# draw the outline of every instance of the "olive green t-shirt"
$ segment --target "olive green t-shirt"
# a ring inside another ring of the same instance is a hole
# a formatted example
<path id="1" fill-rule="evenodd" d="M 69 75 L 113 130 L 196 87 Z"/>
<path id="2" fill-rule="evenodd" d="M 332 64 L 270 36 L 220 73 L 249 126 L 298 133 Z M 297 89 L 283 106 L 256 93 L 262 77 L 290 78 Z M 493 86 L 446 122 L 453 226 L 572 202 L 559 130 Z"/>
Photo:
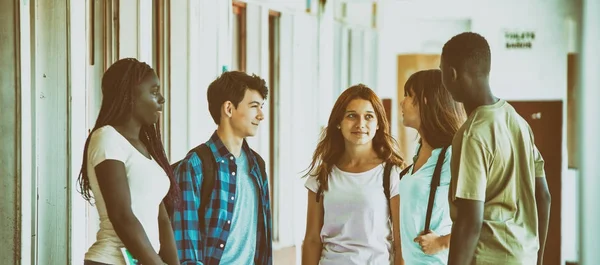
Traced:
<path id="1" fill-rule="evenodd" d="M 537 209 L 535 197 L 535 177 L 545 177 L 543 160 L 534 143 L 533 133 L 525 120 L 505 100 L 499 100 L 496 104 L 477 107 L 469 116 L 467 120 L 455 135 L 452 145 L 453 149 L 451 164 L 451 180 L 449 196 L 451 218 L 456 221 L 457 209 L 454 203 L 457 198 L 484 202 L 483 222 L 480 236 L 473 259 L 473 264 L 532 265 L 536 264 L 539 246 Z"/>

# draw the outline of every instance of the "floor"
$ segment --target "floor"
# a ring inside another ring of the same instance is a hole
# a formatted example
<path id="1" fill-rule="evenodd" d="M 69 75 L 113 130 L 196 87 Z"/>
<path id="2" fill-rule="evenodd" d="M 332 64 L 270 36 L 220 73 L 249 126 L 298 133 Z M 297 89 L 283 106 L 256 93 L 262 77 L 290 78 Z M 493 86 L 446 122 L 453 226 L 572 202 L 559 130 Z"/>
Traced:
<path id="1" fill-rule="evenodd" d="M 273 265 L 295 265 L 296 257 L 296 248 L 294 245 L 293 247 L 289 247 L 276 250 L 273 254 L 274 256 L 274 261 Z"/>

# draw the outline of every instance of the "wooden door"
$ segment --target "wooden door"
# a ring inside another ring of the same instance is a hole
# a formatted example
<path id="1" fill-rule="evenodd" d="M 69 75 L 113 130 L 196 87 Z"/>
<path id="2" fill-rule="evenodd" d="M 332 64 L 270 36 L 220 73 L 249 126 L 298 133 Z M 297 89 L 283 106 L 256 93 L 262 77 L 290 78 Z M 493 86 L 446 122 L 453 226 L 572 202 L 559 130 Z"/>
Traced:
<path id="1" fill-rule="evenodd" d="M 561 260 L 561 206 L 562 196 L 561 192 L 562 186 L 562 138 L 563 116 L 563 101 L 513 101 L 509 102 L 516 110 L 529 124 L 534 134 L 536 145 L 545 161 L 545 171 L 550 193 L 552 197 L 550 220 L 544 258 L 544 265 L 559 265 Z"/>
<path id="2" fill-rule="evenodd" d="M 396 121 L 391 123 L 398 123 L 398 141 L 400 145 L 400 150 L 404 156 L 404 159 L 409 163 L 413 163 L 407 158 L 413 156 L 417 138 L 416 134 L 416 130 L 404 127 L 402 120 L 401 104 L 404 98 L 404 86 L 409 77 L 414 73 L 421 70 L 434 69 L 438 69 L 440 62 L 440 54 L 406 54 L 404 55 L 398 55 L 397 60 L 397 97 L 398 99 L 396 105 L 398 109 L 398 117 Z"/>

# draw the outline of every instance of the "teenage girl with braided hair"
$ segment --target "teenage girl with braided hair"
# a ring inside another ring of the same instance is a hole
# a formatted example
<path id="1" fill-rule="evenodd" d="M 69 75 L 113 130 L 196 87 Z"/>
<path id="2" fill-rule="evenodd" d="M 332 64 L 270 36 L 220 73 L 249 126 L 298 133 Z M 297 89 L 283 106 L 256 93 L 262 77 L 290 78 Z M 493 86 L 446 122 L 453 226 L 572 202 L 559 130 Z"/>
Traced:
<path id="1" fill-rule="evenodd" d="M 121 248 L 126 248 L 141 264 L 179 264 L 171 225 L 166 209 L 172 209 L 178 201 L 178 193 L 170 166 L 165 153 L 157 123 L 165 101 L 159 90 L 159 80 L 153 69 L 147 64 L 131 58 L 116 61 L 104 74 L 102 80 L 102 105 L 95 125 L 85 144 L 81 174 L 78 180 L 83 197 L 90 203 L 93 196 L 101 224 L 95 242 L 85 255 L 85 265 L 109 264 L 125 264 Z"/>

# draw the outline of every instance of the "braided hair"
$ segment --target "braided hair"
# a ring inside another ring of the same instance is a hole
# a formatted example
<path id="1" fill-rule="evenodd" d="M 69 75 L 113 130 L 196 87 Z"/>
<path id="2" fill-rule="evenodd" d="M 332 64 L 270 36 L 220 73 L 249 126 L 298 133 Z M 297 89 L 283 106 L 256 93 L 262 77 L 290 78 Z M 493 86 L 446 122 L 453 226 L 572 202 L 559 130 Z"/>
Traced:
<path id="1" fill-rule="evenodd" d="M 88 156 L 87 152 L 91 136 L 94 131 L 106 125 L 116 126 L 123 123 L 131 115 L 134 105 L 133 95 L 134 96 L 133 88 L 140 84 L 149 74 L 153 74 L 154 70 L 147 64 L 132 58 L 125 58 L 119 60 L 109 67 L 104 74 L 102 80 L 102 93 L 103 97 L 100 111 L 94 127 L 88 136 L 84 146 L 82 167 L 78 178 L 79 190 L 85 200 L 91 204 L 93 195 L 90 192 L 90 183 L 87 169 Z M 168 160 L 161 140 L 161 136 L 158 123 L 149 125 L 142 125 L 139 137 L 157 163 L 163 168 L 170 180 L 171 185 L 167 195 L 163 201 L 169 212 L 180 202 L 179 195 L 179 188 L 175 181 L 174 175 Z"/>

